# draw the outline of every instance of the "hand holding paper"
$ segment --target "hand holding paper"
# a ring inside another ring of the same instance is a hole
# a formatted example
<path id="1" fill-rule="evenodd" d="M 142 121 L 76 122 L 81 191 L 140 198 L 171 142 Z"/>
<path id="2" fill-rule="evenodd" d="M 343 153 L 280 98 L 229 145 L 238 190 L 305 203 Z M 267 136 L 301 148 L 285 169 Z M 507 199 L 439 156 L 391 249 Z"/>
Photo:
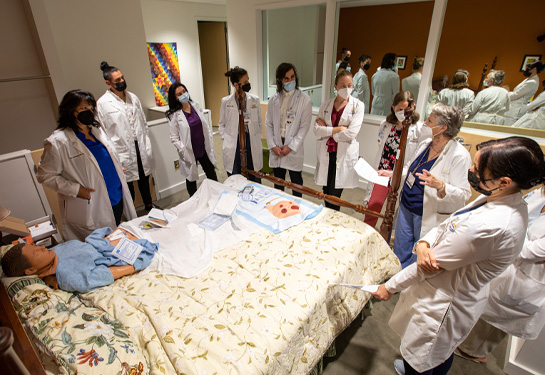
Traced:
<path id="1" fill-rule="evenodd" d="M 360 157 L 354 167 L 357 174 L 361 177 L 371 182 L 387 187 L 389 182 L 389 177 L 384 176 L 380 176 L 374 168 L 362 158 Z"/>

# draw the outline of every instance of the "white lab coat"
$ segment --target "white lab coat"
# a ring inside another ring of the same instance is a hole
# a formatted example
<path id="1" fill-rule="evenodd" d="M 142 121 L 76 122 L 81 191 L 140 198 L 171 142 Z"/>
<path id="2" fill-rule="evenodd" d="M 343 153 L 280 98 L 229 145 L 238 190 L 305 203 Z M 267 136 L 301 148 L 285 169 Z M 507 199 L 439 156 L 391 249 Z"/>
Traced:
<path id="1" fill-rule="evenodd" d="M 170 140 L 176 148 L 180 159 L 180 173 L 189 181 L 197 181 L 198 177 L 198 168 L 195 156 L 192 148 L 190 127 L 182 108 L 170 116 L 172 117 L 168 119 L 170 131 Z M 198 103 L 194 101 L 190 101 L 190 105 L 194 108 L 201 121 L 203 130 L 205 145 L 205 151 L 214 167 L 217 167 L 217 164 L 214 152 L 212 130 L 210 124 L 208 124 Z"/>
<path id="2" fill-rule="evenodd" d="M 347 126 L 347 129 L 332 136 L 333 129 L 331 119 L 335 98 L 330 99 L 323 103 L 319 109 L 318 118 L 322 118 L 325 122 L 327 126 L 320 126 L 315 122 L 313 130 L 317 137 L 316 146 L 317 163 L 314 177 L 317 185 L 326 186 L 327 182 L 329 162 L 329 156 L 326 143 L 331 136 L 338 143 L 337 149 L 335 189 L 348 188 L 354 188 L 358 186 L 359 177 L 355 171 L 354 167 L 359 157 L 359 143 L 356 139 L 362 125 L 364 114 L 364 104 L 357 99 L 350 96 L 339 121 L 339 126 Z"/>
<path id="3" fill-rule="evenodd" d="M 77 239 L 84 241 L 86 237 L 96 229 L 104 227 L 116 228 L 116 224 L 106 185 L 99 166 L 93 155 L 71 129 L 55 130 L 52 135 L 44 140 L 44 149 L 36 176 L 40 183 L 57 192 L 62 225 L 62 233 L 65 241 Z M 123 196 L 123 212 L 126 219 L 131 220 L 136 218 L 136 213 L 123 170 L 114 147 L 105 133 L 99 128 L 92 128 L 92 133 L 108 150 L 122 184 Z M 80 186 L 95 189 L 89 201 L 77 197 Z"/>
<path id="4" fill-rule="evenodd" d="M 237 144 L 239 137 L 239 120 L 238 105 L 235 96 L 236 92 L 223 98 L 221 103 L 219 125 L 219 132 L 223 142 L 223 164 L 227 172 L 232 173 L 234 163 Z M 254 171 L 261 170 L 263 166 L 263 155 L 261 139 L 262 139 L 262 126 L 261 107 L 259 97 L 250 93 L 246 93 L 246 113 L 250 113 L 250 122 L 248 127 L 253 166 Z"/>
<path id="5" fill-rule="evenodd" d="M 285 140 L 285 144 L 282 143 L 281 130 L 281 115 L 280 111 L 281 105 L 281 98 L 279 93 L 275 93 L 270 99 L 268 104 L 265 123 L 266 127 L 266 137 L 269 150 L 275 147 L 282 147 L 286 145 L 292 150 L 289 154 L 283 157 L 278 156 L 271 151 L 269 154 L 269 166 L 272 168 L 281 168 L 293 171 L 302 171 L 304 159 L 304 140 L 309 130 L 312 116 L 312 105 L 310 97 L 299 89 L 298 88 L 292 96 L 288 108 L 295 112 L 295 117 L 292 123 L 286 127 Z"/>
<path id="6" fill-rule="evenodd" d="M 545 214 L 541 214 L 528 228 L 523 249 L 515 263 L 511 265 L 497 278 L 490 283 L 490 295 L 486 306 L 481 318 L 497 328 L 512 335 L 526 339 L 536 339 L 545 324 L 545 264 L 535 264 L 545 260 Z M 530 193 L 527 199 L 529 213 L 533 210 L 540 211 L 545 204 L 545 198 L 541 188 Z"/>
<path id="7" fill-rule="evenodd" d="M 432 132 L 430 128 L 426 126 L 424 126 L 422 122 L 418 122 L 415 124 L 411 124 L 408 130 L 406 148 L 405 147 L 404 165 L 406 166 L 409 161 L 413 159 L 415 153 L 420 143 L 432 137 Z M 391 124 L 384 120 L 383 120 L 379 127 L 378 138 L 377 137 L 378 145 L 378 150 L 373 164 L 372 165 L 376 170 L 380 169 L 380 162 L 385 144 L 391 129 L 396 124 Z M 366 195 L 364 199 L 364 205 L 368 203 L 371 196 L 374 185 L 373 183 L 369 182 L 367 188 Z"/>
<path id="8" fill-rule="evenodd" d="M 506 89 L 498 86 L 491 86 L 478 93 L 474 100 L 470 114 L 470 116 L 474 116 L 469 120 L 472 122 L 477 122 L 502 125 L 505 123 L 504 113 L 509 110 L 510 104 L 508 92 Z"/>
<path id="9" fill-rule="evenodd" d="M 441 90 L 438 97 L 439 102 L 449 106 L 454 106 L 458 107 L 462 109 L 466 118 L 471 111 L 473 103 L 475 96 L 474 92 L 470 88 L 454 89 L 450 88 L 446 88 Z"/>
<path id="10" fill-rule="evenodd" d="M 381 115 L 386 116 L 390 113 L 390 109 L 393 103 L 394 96 L 399 92 L 400 82 L 399 75 L 391 70 L 381 69 L 372 76 L 372 88 L 373 96 L 372 107 L 370 113 L 376 115 Z"/>
<path id="11" fill-rule="evenodd" d="M 513 127 L 540 129 L 545 130 L 545 91 L 543 91 L 531 102 L 526 106 L 526 113 L 518 121 L 513 124 Z"/>
<path id="12" fill-rule="evenodd" d="M 369 113 L 370 94 L 371 94 L 369 82 L 368 77 L 363 69 L 359 68 L 361 69 L 354 75 L 353 80 L 353 85 L 354 89 L 351 95 L 356 98 L 363 102 L 365 107 L 364 108 L 366 114 Z"/>
<path id="13" fill-rule="evenodd" d="M 436 189 L 425 186 L 424 190 L 422 224 L 420 236 L 423 236 L 446 219 L 455 211 L 464 206 L 466 202 L 471 196 L 471 189 L 467 178 L 468 170 L 472 164 L 471 156 L 465 147 L 455 140 L 449 140 L 445 147 L 433 165 L 429 172 L 436 177 L 445 183 L 446 194 L 444 198 L 438 198 Z M 431 143 L 432 139 L 426 139 L 424 142 L 420 143 L 412 158 L 404 166 L 402 181 L 402 189 L 405 187 L 405 180 L 409 168 L 414 161 L 426 148 Z"/>
<path id="14" fill-rule="evenodd" d="M 115 147 L 122 165 L 126 169 L 125 174 L 127 181 L 132 181 L 139 180 L 139 175 L 137 161 L 135 144 L 131 134 L 131 127 L 124 108 L 125 104 L 118 96 L 108 89 L 105 94 L 97 100 L 97 116 L 99 121 Z M 146 120 L 140 101 L 136 95 L 126 90 L 126 94 L 130 99 L 135 116 L 135 120 L 134 129 L 144 171 L 145 175 L 149 176 L 154 167 L 151 142 L 149 138 Z"/>
<path id="15" fill-rule="evenodd" d="M 417 102 L 420 85 L 422 76 L 422 74 L 418 72 L 414 72 L 409 76 L 407 77 L 402 80 L 402 90 L 411 92 L 413 94 L 415 103 Z"/>
<path id="16" fill-rule="evenodd" d="M 528 217 L 526 205 L 519 192 L 487 203 L 468 213 L 452 216 L 421 238 L 430 244 L 435 253 L 438 265 L 445 270 L 425 274 L 413 263 L 390 279 L 385 285 L 387 290 L 392 293 L 402 291 L 389 323 L 390 327 L 402 337 L 400 350 L 403 357 L 416 371 L 422 372 L 435 367 L 444 362 L 467 336 L 483 311 L 488 298 L 489 290 L 488 283 L 503 272 L 517 257 L 522 248 Z M 482 195 L 465 207 L 476 206 L 486 201 L 486 197 Z"/>
<path id="17" fill-rule="evenodd" d="M 532 77 L 527 78 L 518 84 L 512 92 L 509 92 L 510 106 L 509 110 L 505 114 L 505 125 L 512 125 L 526 113 L 526 107 L 531 98 L 535 95 L 539 87 L 539 78 L 537 74 Z"/>

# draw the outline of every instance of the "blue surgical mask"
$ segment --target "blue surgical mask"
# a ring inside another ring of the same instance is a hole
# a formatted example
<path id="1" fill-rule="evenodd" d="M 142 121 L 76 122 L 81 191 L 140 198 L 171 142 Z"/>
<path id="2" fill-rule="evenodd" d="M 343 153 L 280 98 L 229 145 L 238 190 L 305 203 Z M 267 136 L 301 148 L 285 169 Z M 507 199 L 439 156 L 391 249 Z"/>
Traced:
<path id="1" fill-rule="evenodd" d="M 289 92 L 293 91 L 296 87 L 296 81 L 294 80 L 289 82 L 288 82 L 284 84 L 284 89 L 288 92 Z"/>
<path id="2" fill-rule="evenodd" d="M 187 93 L 182 94 L 182 95 L 177 97 L 178 100 L 182 103 L 188 103 L 190 98 L 189 93 L 185 92 Z"/>
<path id="3" fill-rule="evenodd" d="M 346 69 L 346 71 L 350 72 L 351 71 L 351 67 L 349 65 Z"/>

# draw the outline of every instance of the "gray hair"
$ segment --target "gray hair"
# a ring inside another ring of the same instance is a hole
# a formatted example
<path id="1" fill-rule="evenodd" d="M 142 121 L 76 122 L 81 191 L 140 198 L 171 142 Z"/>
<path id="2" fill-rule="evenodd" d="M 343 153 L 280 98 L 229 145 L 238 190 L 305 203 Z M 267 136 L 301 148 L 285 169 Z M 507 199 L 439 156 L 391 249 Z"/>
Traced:
<path id="1" fill-rule="evenodd" d="M 491 73 L 492 85 L 497 86 L 501 86 L 505 79 L 505 72 L 502 70 L 491 70 L 490 73 Z"/>
<path id="2" fill-rule="evenodd" d="M 448 106 L 442 103 L 438 103 L 432 108 L 431 114 L 434 114 L 436 117 L 436 121 L 437 125 L 447 125 L 447 130 L 443 134 L 450 139 L 454 138 L 459 132 L 463 123 L 465 117 L 463 112 L 461 108 L 454 106 Z"/>

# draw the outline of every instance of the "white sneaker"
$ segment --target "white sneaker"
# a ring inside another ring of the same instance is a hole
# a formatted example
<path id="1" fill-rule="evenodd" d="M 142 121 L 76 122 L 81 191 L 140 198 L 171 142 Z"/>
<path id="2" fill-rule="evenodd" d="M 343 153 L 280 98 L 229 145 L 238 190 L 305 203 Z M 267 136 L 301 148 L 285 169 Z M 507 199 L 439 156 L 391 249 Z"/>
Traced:
<path id="1" fill-rule="evenodd" d="M 405 369 L 403 360 L 399 359 L 395 359 L 397 360 L 394 360 L 394 368 L 397 374 L 400 375 L 405 375 Z"/>

